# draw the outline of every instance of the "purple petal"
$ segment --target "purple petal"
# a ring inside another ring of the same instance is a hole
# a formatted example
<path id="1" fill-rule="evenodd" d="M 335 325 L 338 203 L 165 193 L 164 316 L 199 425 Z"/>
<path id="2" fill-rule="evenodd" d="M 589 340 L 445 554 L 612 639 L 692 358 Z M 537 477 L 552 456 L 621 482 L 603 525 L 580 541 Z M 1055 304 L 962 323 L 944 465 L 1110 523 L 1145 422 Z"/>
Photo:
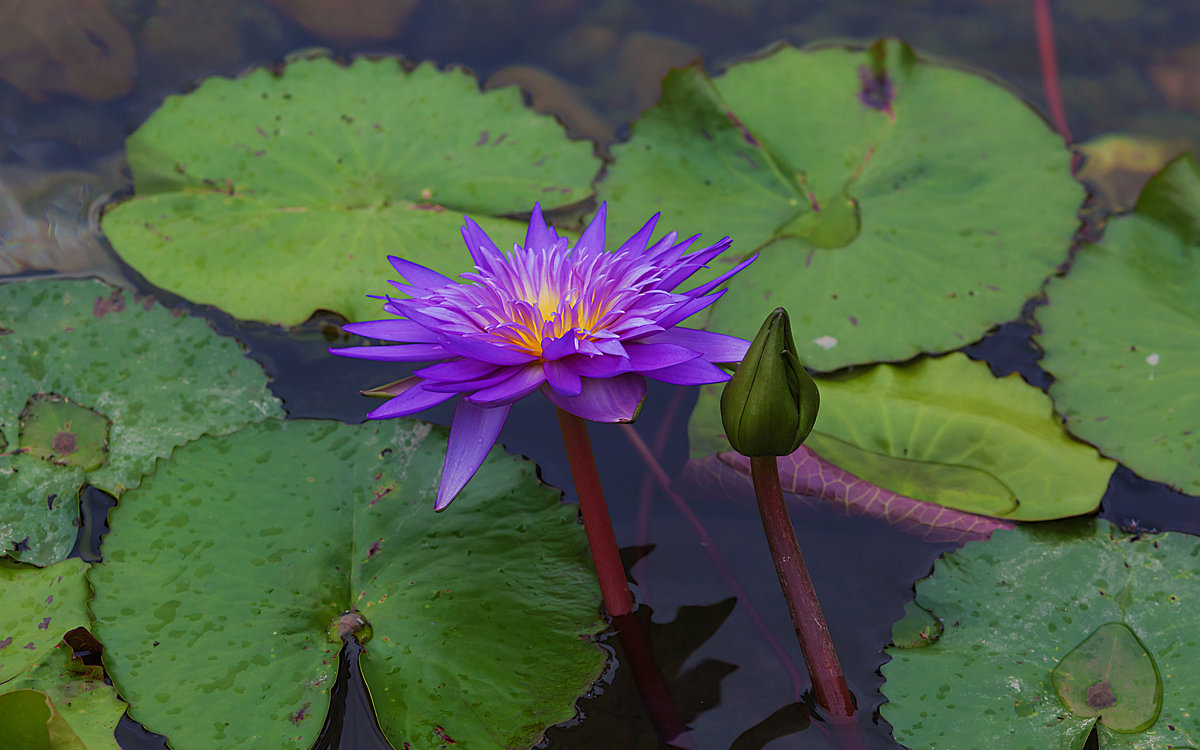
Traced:
<path id="1" fill-rule="evenodd" d="M 640 254 L 646 250 L 649 240 L 660 217 L 660 213 L 656 213 L 642 228 L 625 242 L 617 249 L 616 254 L 627 252 L 635 254 Z"/>
<path id="2" fill-rule="evenodd" d="M 626 346 L 632 370 L 642 372 L 669 367 L 696 359 L 701 356 L 698 352 L 673 344 L 664 344 L 629 342 Z"/>
<path id="3" fill-rule="evenodd" d="M 635 373 L 628 373 L 611 378 L 600 379 L 583 378 L 581 395 L 574 397 L 564 397 L 548 386 L 541 388 L 543 394 L 558 407 L 583 418 L 601 422 L 632 422 L 636 417 L 645 394 L 645 377 Z"/>
<path id="4" fill-rule="evenodd" d="M 557 360 L 570 355 L 578 353 L 579 349 L 579 341 L 575 334 L 574 329 L 560 338 L 547 341 L 543 340 L 542 347 L 543 351 L 542 355 L 545 360 Z"/>
<path id="5" fill-rule="evenodd" d="M 364 337 L 390 341 L 417 343 L 436 343 L 436 334 L 410 320 L 377 320 L 346 324 L 341 328 L 346 332 Z"/>
<path id="6" fill-rule="evenodd" d="M 497 369 L 496 365 L 469 359 L 458 359 L 435 364 L 416 370 L 413 374 L 427 379 L 449 381 L 457 381 L 483 377 L 492 373 Z"/>
<path id="7" fill-rule="evenodd" d="M 566 365 L 559 361 L 548 361 L 543 363 L 543 369 L 548 385 L 561 395 L 569 397 L 580 396 L 582 389 L 582 381 L 580 375 Z"/>
<path id="8" fill-rule="evenodd" d="M 741 262 L 728 271 L 722 274 L 716 278 L 692 290 L 685 292 L 688 296 L 695 297 L 703 295 L 714 289 L 726 280 L 734 275 L 756 260 L 760 256 L 755 255 Z"/>
<path id="9" fill-rule="evenodd" d="M 525 364 L 536 358 L 531 352 L 509 348 L 498 343 L 494 344 L 490 342 L 459 336 L 439 336 L 439 342 L 441 346 L 452 354 L 467 358 L 498 365 L 510 365 Z"/>
<path id="10" fill-rule="evenodd" d="M 336 355 L 357 358 L 394 362 L 413 362 L 443 359 L 449 356 L 448 352 L 439 345 L 435 344 L 411 344 L 396 346 L 370 346 L 335 348 L 330 348 L 329 352 Z"/>
<path id="11" fill-rule="evenodd" d="M 663 329 L 668 329 L 698 313 L 715 302 L 726 293 L 727 289 L 715 293 L 694 298 L 676 306 L 662 316 L 657 322 Z"/>
<path id="12" fill-rule="evenodd" d="M 495 442 L 512 406 L 507 404 L 492 408 L 480 407 L 470 403 L 465 399 L 460 399 L 457 403 L 450 430 L 448 445 L 435 505 L 435 511 L 444 510 L 468 482 L 481 465 Z"/>
<path id="13" fill-rule="evenodd" d="M 452 397 L 453 393 L 438 393 L 425 390 L 421 384 L 417 384 L 400 394 L 390 399 L 381 406 L 370 412 L 367 416 L 372 419 L 382 419 L 410 415 L 432 407 L 445 401 Z"/>
<path id="14" fill-rule="evenodd" d="M 422 291 L 426 291 L 457 283 L 452 279 L 422 265 L 394 256 L 388 256 L 388 259 L 397 272 L 413 287 Z"/>
<path id="15" fill-rule="evenodd" d="M 605 243 L 606 203 L 603 202 L 575 245 L 575 254 L 580 255 L 585 255 L 603 252 Z"/>
<path id="16" fill-rule="evenodd" d="M 659 282 L 658 289 L 673 289 L 730 247 L 732 240 L 727 237 L 715 244 L 697 251 L 681 259 L 677 267 Z"/>
<path id="17" fill-rule="evenodd" d="M 554 243 L 557 238 L 555 234 L 550 230 L 545 221 L 539 203 L 535 203 L 528 226 L 524 249 L 529 250 L 548 250 Z"/>
<path id="18" fill-rule="evenodd" d="M 462 230 L 463 239 L 476 265 L 485 268 L 489 259 L 503 256 L 495 244 L 479 225 L 468 216 L 464 216 L 464 226 Z"/>
<path id="19" fill-rule="evenodd" d="M 500 367 L 493 375 L 472 379 L 466 379 L 458 381 L 429 381 L 424 386 L 430 391 L 455 393 L 482 390 L 507 381 L 519 367 Z"/>
<path id="20" fill-rule="evenodd" d="M 730 335 L 677 327 L 638 340 L 644 343 L 669 343 L 678 345 L 697 352 L 707 361 L 717 363 L 725 363 L 740 362 L 749 346 L 749 342 Z"/>
<path id="21" fill-rule="evenodd" d="M 493 386 L 479 390 L 465 398 L 476 405 L 486 407 L 497 406 L 515 401 L 527 395 L 538 388 L 546 379 L 541 364 L 536 362 L 519 369 L 514 369 L 513 373 L 505 380 Z"/>
<path id="22" fill-rule="evenodd" d="M 688 362 L 668 367 L 644 372 L 646 376 L 664 382 L 681 385 L 694 385 L 724 382 L 730 379 L 730 374 L 716 366 L 698 358 Z"/>
<path id="23" fill-rule="evenodd" d="M 598 378 L 609 378 L 633 370 L 628 358 L 611 356 L 581 356 L 568 357 L 562 360 L 563 364 L 582 377 Z"/>

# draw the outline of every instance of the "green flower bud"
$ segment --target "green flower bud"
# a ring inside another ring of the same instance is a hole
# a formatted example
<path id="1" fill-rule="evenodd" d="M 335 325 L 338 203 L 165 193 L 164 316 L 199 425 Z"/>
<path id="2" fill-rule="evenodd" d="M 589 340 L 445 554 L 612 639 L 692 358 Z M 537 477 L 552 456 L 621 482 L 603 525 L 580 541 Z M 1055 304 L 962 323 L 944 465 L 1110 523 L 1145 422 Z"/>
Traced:
<path id="1" fill-rule="evenodd" d="M 797 450 L 812 430 L 819 409 L 819 394 L 816 384 L 798 360 L 787 313 L 783 308 L 777 308 L 767 317 L 738 368 L 724 388 L 721 399 L 722 420 L 728 440 L 739 453 L 750 457 L 787 455 Z"/>

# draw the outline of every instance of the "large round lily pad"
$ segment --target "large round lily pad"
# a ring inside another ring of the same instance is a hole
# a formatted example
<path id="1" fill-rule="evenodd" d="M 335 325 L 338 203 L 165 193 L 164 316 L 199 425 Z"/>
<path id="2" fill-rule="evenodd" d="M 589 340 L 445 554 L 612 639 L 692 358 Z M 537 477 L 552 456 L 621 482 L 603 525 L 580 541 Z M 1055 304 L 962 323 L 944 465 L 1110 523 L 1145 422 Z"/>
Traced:
<path id="1" fill-rule="evenodd" d="M 1052 279 L 1047 289 L 1048 304 L 1035 312 L 1042 331 L 1036 339 L 1045 352 L 1041 365 L 1056 378 L 1049 391 L 1069 430 L 1148 479 L 1161 481 L 1190 494 L 1200 495 L 1200 168 L 1191 155 L 1175 159 L 1146 185 L 1133 214 L 1110 220 L 1101 243 L 1081 247 L 1066 277 Z"/>
<path id="2" fill-rule="evenodd" d="M 1200 538 L 1174 533 L 1129 537 L 1107 522 L 1089 520 L 995 532 L 990 541 L 970 543 L 937 563 L 932 576 L 916 584 L 916 602 L 941 620 L 945 632 L 921 648 L 888 648 L 892 661 L 884 665 L 884 718 L 893 725 L 897 740 L 909 747 L 992 748 L 1079 750 L 1095 726 L 1101 750 L 1200 747 L 1200 651 L 1196 623 L 1200 618 Z"/>
<path id="3" fill-rule="evenodd" d="M 327 632 L 343 612 L 354 609 L 370 626 L 360 665 L 385 734 L 395 748 L 480 747 L 525 747 L 537 742 L 545 727 L 572 717 L 576 698 L 588 689 L 603 667 L 604 653 L 588 639 L 601 628 L 598 587 L 574 506 L 561 504 L 558 492 L 538 482 L 533 464 L 494 449 L 470 485 L 447 512 L 434 514 L 433 504 L 446 445 L 445 431 L 404 419 L 352 426 L 334 422 L 270 420 L 225 437 L 205 437 L 180 449 L 111 513 L 112 532 L 104 540 L 105 561 L 88 574 L 96 594 L 91 606 L 109 673 L 137 719 L 178 748 L 310 748 L 326 716 L 338 645 Z"/>
<path id="4" fill-rule="evenodd" d="M 886 41 L 865 50 L 782 48 L 759 60 L 739 64 L 712 81 L 694 67 L 667 77 L 661 103 L 636 122 L 630 142 L 613 148 L 615 163 L 597 188 L 613 215 L 634 218 L 647 211 L 662 211 L 665 225 L 715 238 L 728 234 L 742 253 L 761 252 L 761 258 L 731 282 L 729 294 L 714 309 L 706 327 L 750 339 L 770 308 L 788 308 L 802 361 L 821 372 L 863 362 L 905 360 L 918 353 L 952 350 L 981 337 L 991 325 L 1013 318 L 1067 254 L 1085 192 L 1070 176 L 1070 157 L 1061 140 L 1029 106 L 992 80 L 948 65 L 922 60 L 901 42 Z"/>
<path id="5" fill-rule="evenodd" d="M 0 423 L 8 450 L 0 458 L 0 553 L 43 566 L 65 558 L 75 540 L 78 523 L 78 491 L 85 481 L 118 496 L 177 446 L 206 433 L 228 432 L 265 417 L 283 414 L 279 402 L 267 389 L 266 376 L 234 340 L 219 336 L 202 320 L 172 313 L 148 298 L 140 299 L 94 281 L 29 281 L 0 284 Z"/>
<path id="6" fill-rule="evenodd" d="M 375 314 L 378 304 L 363 295 L 394 274 L 385 257 L 391 252 L 453 276 L 470 268 L 459 239 L 462 213 L 469 214 L 496 237 L 512 235 L 525 225 L 498 218 L 529 211 L 536 200 L 546 208 L 583 201 L 600 166 L 588 141 L 568 142 L 558 122 L 528 110 L 515 87 L 481 93 L 474 77 L 462 70 L 440 71 L 428 63 L 407 71 L 397 59 L 358 59 L 347 67 L 324 58 L 298 61 L 279 71 L 260 69 L 238 79 L 210 78 L 188 95 L 170 97 L 127 142 L 127 154 L 134 177 L 136 196 L 106 212 L 102 227 L 121 256 L 154 283 L 197 302 L 213 304 L 238 317 L 290 324 L 300 323 L 319 307 L 359 320 Z"/>
<path id="7" fill-rule="evenodd" d="M 923 358 L 902 366 L 884 365 L 816 379 L 821 395 L 821 408 L 806 446 L 825 460 L 870 483 L 904 496 L 976 514 L 1021 521 L 1053 519 L 1090 512 L 1098 506 L 1116 464 L 1066 433 L 1054 415 L 1050 399 L 1015 374 L 997 380 L 986 365 L 957 353 L 938 358 Z M 688 427 L 693 457 L 729 450 L 720 419 L 719 402 L 720 386 L 706 386 Z"/>

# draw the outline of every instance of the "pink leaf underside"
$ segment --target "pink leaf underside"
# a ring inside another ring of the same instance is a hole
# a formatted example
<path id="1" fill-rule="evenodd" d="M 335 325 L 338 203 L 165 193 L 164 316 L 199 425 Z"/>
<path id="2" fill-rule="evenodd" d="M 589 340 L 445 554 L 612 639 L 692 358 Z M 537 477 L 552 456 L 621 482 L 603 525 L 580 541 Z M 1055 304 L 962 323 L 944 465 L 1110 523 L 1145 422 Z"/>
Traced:
<path id="1" fill-rule="evenodd" d="M 869 516 L 882 519 L 898 530 L 935 542 L 951 541 L 960 543 L 988 538 L 994 530 L 1015 528 L 1015 523 L 961 511 L 904 496 L 875 485 L 824 460 L 805 445 L 795 452 L 779 459 L 781 481 L 792 513 L 825 512 L 839 508 L 848 516 Z M 735 499 L 753 501 L 753 488 L 750 476 L 750 459 L 735 452 L 725 452 L 689 461 L 684 473 L 688 480 Z"/>

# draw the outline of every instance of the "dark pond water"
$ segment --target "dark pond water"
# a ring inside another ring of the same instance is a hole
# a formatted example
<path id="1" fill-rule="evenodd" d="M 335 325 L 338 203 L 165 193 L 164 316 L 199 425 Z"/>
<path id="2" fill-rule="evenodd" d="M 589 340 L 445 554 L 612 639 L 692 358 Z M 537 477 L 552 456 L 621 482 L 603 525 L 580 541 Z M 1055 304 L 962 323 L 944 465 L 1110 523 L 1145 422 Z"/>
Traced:
<path id="1" fill-rule="evenodd" d="M 324 45 L 340 55 L 389 54 L 468 66 L 484 79 L 513 65 L 536 65 L 561 76 L 595 117 L 570 121 L 573 131 L 620 139 L 641 108 L 651 105 L 655 83 L 668 68 L 702 54 L 711 70 L 781 39 L 800 44 L 832 38 L 866 40 L 882 35 L 902 37 L 923 52 L 977 66 L 1005 80 L 1040 109 L 1043 105 L 1030 4 L 1013 0 L 803 3 L 774 0 L 665 0 L 653 3 L 552 1 L 419 2 L 393 35 L 334 26 L 338 13 L 304 26 L 265 3 L 224 0 L 206 2 L 115 1 L 95 4 L 128 31 L 135 63 L 123 69 L 109 64 L 121 53 L 113 39 L 92 39 L 102 53 L 90 71 L 78 60 L 49 60 L 58 88 L 36 81 L 0 82 L 0 176 L 18 201 L 69 175 L 70 190 L 56 193 L 56 210 L 85 217 L 90 198 L 126 185 L 119 161 L 124 139 L 168 93 L 186 91 L 203 75 L 237 73 L 254 64 L 276 64 L 296 50 Z M 673 687 L 699 748 L 824 747 L 824 730 L 791 705 L 807 700 L 804 671 L 755 509 L 688 487 L 684 498 L 712 539 L 704 543 L 651 476 L 649 468 L 621 427 L 600 425 L 591 430 L 621 545 L 654 545 L 636 569 L 639 599 L 652 610 L 660 641 L 689 655 Z M 1181 0 L 1145 4 L 1120 0 L 1075 0 L 1054 5 L 1066 113 L 1076 140 L 1124 130 L 1193 145 L 1200 136 L 1200 92 L 1189 82 L 1200 7 Z M 872 519 L 845 519 L 832 514 L 798 519 L 797 532 L 860 710 L 863 748 L 898 748 L 878 714 L 882 651 L 916 579 L 927 574 L 938 555 L 953 547 L 901 535 Z M 153 289 L 162 300 L 210 317 L 219 331 L 239 338 L 267 371 L 290 416 L 360 421 L 369 404 L 358 390 L 401 377 L 394 365 L 329 357 L 325 348 L 337 340 L 335 318 L 318 318 L 292 331 L 235 321 Z M 549 732 L 549 748 L 656 747 L 655 734 L 630 685 L 609 671 L 610 682 L 580 704 L 585 720 Z M 1123 525 L 1200 533 L 1196 501 L 1140 479 L 1122 467 L 1115 475 L 1103 502 L 1103 516 Z M 636 428 L 670 476 L 678 475 L 687 457 L 686 421 L 696 393 L 661 385 L 652 388 Z M 509 450 L 536 459 L 547 483 L 572 486 L 549 403 L 536 397 L 518 403 L 500 438 Z M 372 727 L 368 704 L 348 660 L 335 701 L 346 700 L 317 747 L 386 747 Z M 1016 320 L 966 351 L 1002 374 L 1016 370 L 1034 385 L 1046 386 L 1026 324 Z M 41 267 L 140 277 L 79 242 L 76 255 L 59 252 Z M 81 533 L 80 554 L 95 556 L 108 499 L 87 491 L 84 504 L 95 524 Z M 128 750 L 165 746 L 127 719 L 118 730 L 119 744 Z M 744 592 L 738 601 L 711 559 L 715 547 Z M 783 660 L 752 620 L 751 605 L 786 655 Z M 62 221 L 56 230 L 61 239 L 86 233 L 86 226 Z M 447 424 L 450 407 L 440 407 L 422 417 Z"/>

